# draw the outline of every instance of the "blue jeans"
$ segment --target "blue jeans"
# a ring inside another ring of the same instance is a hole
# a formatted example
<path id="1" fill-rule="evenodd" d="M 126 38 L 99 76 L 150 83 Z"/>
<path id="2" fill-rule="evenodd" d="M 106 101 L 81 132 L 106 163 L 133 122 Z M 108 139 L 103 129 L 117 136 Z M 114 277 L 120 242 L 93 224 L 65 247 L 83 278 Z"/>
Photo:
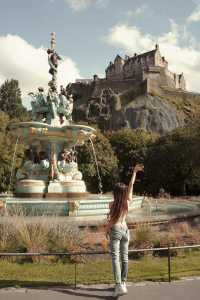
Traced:
<path id="1" fill-rule="evenodd" d="M 110 247 L 111 251 L 112 263 L 114 277 L 116 284 L 121 284 L 122 281 L 126 281 L 128 272 L 128 256 L 129 236 L 129 232 L 128 228 L 126 224 L 115 224 L 111 227 L 110 238 Z M 120 257 L 121 259 L 121 266 L 120 263 Z"/>

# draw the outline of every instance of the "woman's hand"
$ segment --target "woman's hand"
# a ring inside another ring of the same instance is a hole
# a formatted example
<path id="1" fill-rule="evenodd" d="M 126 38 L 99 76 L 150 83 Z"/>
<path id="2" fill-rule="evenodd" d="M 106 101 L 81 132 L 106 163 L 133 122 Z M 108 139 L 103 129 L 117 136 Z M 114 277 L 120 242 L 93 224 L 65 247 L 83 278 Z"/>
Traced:
<path id="1" fill-rule="evenodd" d="M 144 165 L 140 164 L 136 164 L 133 170 L 135 173 L 139 172 L 140 171 L 144 171 Z"/>

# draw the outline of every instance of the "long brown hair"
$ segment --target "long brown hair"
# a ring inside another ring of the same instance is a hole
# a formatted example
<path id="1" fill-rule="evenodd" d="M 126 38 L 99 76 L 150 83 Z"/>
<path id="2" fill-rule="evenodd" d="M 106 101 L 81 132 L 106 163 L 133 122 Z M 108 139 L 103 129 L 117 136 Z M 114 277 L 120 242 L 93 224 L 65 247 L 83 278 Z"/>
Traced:
<path id="1" fill-rule="evenodd" d="M 111 205 L 110 210 L 107 216 L 109 224 L 111 225 L 116 223 L 120 217 L 128 212 L 128 186 L 123 183 L 117 183 L 114 188 L 113 195 L 114 193 L 114 200 Z"/>

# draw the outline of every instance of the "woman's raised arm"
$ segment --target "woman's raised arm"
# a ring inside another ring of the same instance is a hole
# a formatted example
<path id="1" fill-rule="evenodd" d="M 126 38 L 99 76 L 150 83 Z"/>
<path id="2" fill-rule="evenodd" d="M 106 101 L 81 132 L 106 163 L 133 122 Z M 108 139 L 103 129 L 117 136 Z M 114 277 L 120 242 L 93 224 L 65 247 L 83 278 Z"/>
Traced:
<path id="1" fill-rule="evenodd" d="M 136 164 L 136 165 L 133 169 L 133 171 L 130 182 L 129 181 L 128 192 L 128 201 L 131 201 L 132 200 L 133 186 L 135 182 L 136 176 L 138 171 L 142 171 L 144 170 L 144 166 L 141 164 Z"/>

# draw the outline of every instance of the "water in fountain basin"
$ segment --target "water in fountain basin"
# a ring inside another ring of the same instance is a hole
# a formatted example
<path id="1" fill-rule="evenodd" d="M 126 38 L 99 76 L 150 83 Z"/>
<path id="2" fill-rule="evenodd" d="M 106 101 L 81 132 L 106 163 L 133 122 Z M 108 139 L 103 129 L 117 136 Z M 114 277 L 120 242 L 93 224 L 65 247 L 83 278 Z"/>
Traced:
<path id="1" fill-rule="evenodd" d="M 99 169 L 98 163 L 95 150 L 93 142 L 91 138 L 89 136 L 89 139 L 91 143 L 92 148 L 95 162 L 97 173 L 98 178 L 99 182 L 99 191 L 101 195 L 103 193 L 102 188 L 102 182 L 100 174 Z"/>
<path id="2" fill-rule="evenodd" d="M 13 156 L 12 159 L 12 161 L 10 173 L 10 178 L 8 190 L 10 192 L 12 182 L 14 167 L 16 154 L 19 138 L 18 136 L 16 140 Z"/>

